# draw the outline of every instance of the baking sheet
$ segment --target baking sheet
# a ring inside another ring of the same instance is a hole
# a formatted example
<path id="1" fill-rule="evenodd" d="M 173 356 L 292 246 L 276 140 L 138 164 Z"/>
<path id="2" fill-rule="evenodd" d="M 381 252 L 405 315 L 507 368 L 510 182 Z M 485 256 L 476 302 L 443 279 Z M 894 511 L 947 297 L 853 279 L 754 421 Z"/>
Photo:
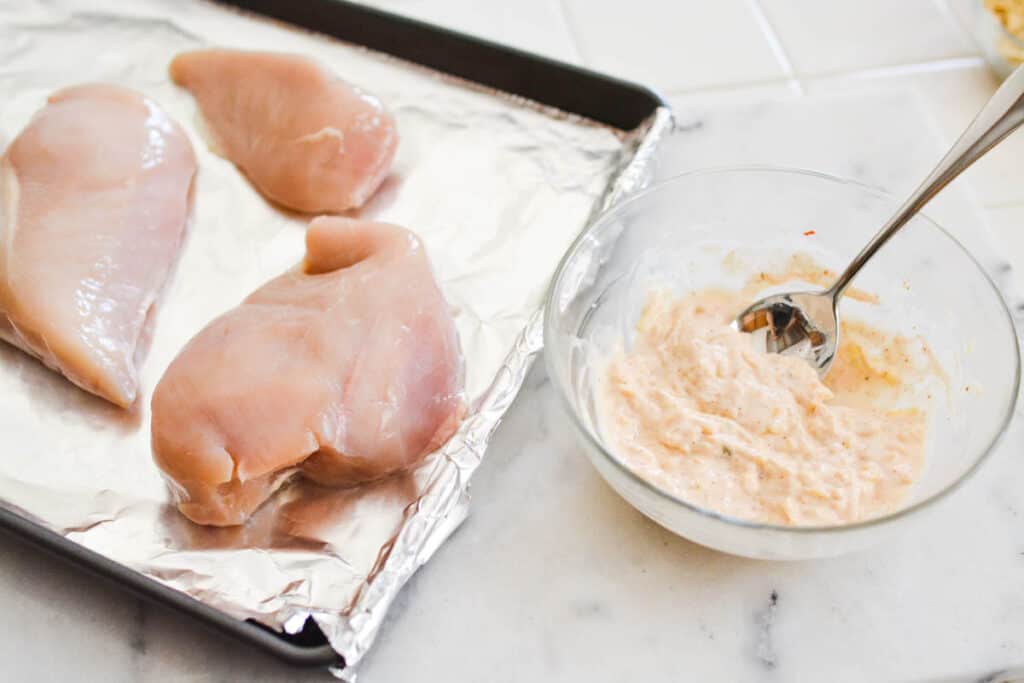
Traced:
<path id="1" fill-rule="evenodd" d="M 506 97 L 368 51 L 202 2 L 78 2 L 59 0 L 0 7 L 0 137 L 13 138 L 53 90 L 75 83 L 104 80 L 136 88 L 157 100 L 189 132 L 199 160 L 192 217 L 178 265 L 155 318 L 152 346 L 141 370 L 142 400 L 127 413 L 79 390 L 13 347 L 0 346 L 0 502 L 71 539 L 239 618 L 253 618 L 273 628 L 297 633 L 310 615 L 350 666 L 366 652 L 396 591 L 466 515 L 468 480 L 541 342 L 538 306 L 558 259 L 595 209 L 643 183 L 643 168 L 659 132 L 669 127 L 667 112 L 658 112 L 646 136 L 629 138 L 616 131 Z M 447 299 L 453 307 L 467 363 L 467 391 L 474 409 L 454 439 L 411 474 L 350 491 L 327 490 L 299 482 L 278 494 L 244 528 L 214 529 L 192 525 L 174 510 L 148 451 L 148 398 L 165 367 L 194 332 L 260 285 L 301 260 L 306 216 L 284 213 L 263 201 L 231 164 L 211 154 L 197 131 L 195 102 L 166 79 L 166 64 L 177 51 L 206 45 L 300 52 L 324 61 L 344 78 L 377 94 L 396 115 L 402 137 L 393 175 L 361 214 L 409 226 L 422 236 Z"/>

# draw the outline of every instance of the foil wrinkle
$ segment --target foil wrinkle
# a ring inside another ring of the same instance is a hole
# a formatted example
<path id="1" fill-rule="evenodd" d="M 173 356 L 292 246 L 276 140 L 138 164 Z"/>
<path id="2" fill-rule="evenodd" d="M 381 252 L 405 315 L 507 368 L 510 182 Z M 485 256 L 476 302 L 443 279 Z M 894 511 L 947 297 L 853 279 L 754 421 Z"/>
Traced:
<path id="1" fill-rule="evenodd" d="M 15 137 L 54 90 L 79 82 L 111 82 L 133 88 L 155 99 L 188 133 L 198 158 L 192 213 L 178 264 L 159 300 L 151 331 L 152 342 L 140 371 L 140 399 L 131 411 L 120 410 L 80 390 L 12 346 L 0 343 L 0 505 L 103 555 L 231 615 L 294 634 L 311 617 L 345 661 L 347 677 L 370 646 L 399 589 L 467 516 L 471 477 L 542 344 L 541 306 L 548 282 L 564 252 L 596 212 L 645 184 L 654 145 L 671 126 L 669 111 L 660 109 L 642 129 L 629 135 L 351 45 L 198 0 L 31 0 L 0 5 L 0 147 Z M 421 235 L 447 300 L 453 306 L 466 363 L 466 389 L 472 409 L 454 437 L 413 472 L 367 486 L 339 491 L 299 481 L 288 484 L 242 528 L 204 528 L 187 521 L 172 506 L 149 449 L 149 400 L 157 380 L 185 342 L 208 322 L 302 258 L 306 216 L 281 211 L 265 202 L 233 165 L 213 153 L 203 139 L 193 99 L 167 79 L 167 65 L 176 53 L 203 45 L 294 52 L 321 60 L 345 79 L 378 96 L 397 118 L 401 139 L 392 175 L 359 214 L 405 226 Z"/>

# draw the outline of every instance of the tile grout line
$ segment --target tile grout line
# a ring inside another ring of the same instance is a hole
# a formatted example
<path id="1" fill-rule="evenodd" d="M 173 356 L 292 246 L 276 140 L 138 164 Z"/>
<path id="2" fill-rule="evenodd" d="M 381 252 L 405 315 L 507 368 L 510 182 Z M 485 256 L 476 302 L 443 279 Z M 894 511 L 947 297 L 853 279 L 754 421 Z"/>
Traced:
<path id="1" fill-rule="evenodd" d="M 578 37 L 576 28 L 572 19 L 571 14 L 566 4 L 566 0 L 555 0 L 558 6 L 560 15 L 570 39 L 572 47 L 581 63 L 587 66 L 591 66 L 590 62 L 582 49 L 582 44 Z"/>
<path id="2" fill-rule="evenodd" d="M 801 94 L 806 94 L 804 84 L 812 84 L 832 80 L 852 80 L 875 81 L 924 74 L 935 73 L 987 66 L 987 62 L 982 57 L 973 56 L 967 57 L 951 58 L 887 66 L 827 72 L 807 76 L 801 83 Z M 671 88 L 664 91 L 668 96 L 680 96 L 690 94 L 712 93 L 729 90 L 740 90 L 761 86 L 792 83 L 792 79 L 784 78 L 771 78 L 690 88 Z"/>
<path id="3" fill-rule="evenodd" d="M 771 78 L 765 79 L 739 82 L 735 82 L 695 87 L 683 87 L 663 89 L 659 92 L 668 97 L 677 97 L 689 95 L 695 95 L 710 94 L 733 91 L 739 91 L 764 86 L 792 86 L 792 80 L 785 78 Z"/>
<path id="4" fill-rule="evenodd" d="M 982 56 L 975 55 L 969 56 L 937 59 L 921 62 L 913 62 L 855 69 L 839 70 L 814 74 L 807 77 L 810 82 L 832 79 L 863 80 L 894 78 L 933 73 L 938 73 L 963 69 L 987 66 L 986 60 Z"/>
<path id="5" fill-rule="evenodd" d="M 792 62 L 783 44 L 779 35 L 766 14 L 760 0 L 745 0 L 755 20 L 767 41 L 770 49 L 783 70 L 785 76 L 791 89 L 798 95 L 804 94 L 803 84 L 797 76 Z"/>
<path id="6" fill-rule="evenodd" d="M 1019 209 L 1024 209 L 1024 199 L 1020 200 L 1010 200 L 987 203 L 980 201 L 978 203 L 985 211 L 992 210 Z"/>
<path id="7" fill-rule="evenodd" d="M 984 55 L 984 47 L 971 26 L 967 24 L 965 19 L 960 16 L 951 6 L 949 0 L 933 0 L 933 4 L 937 7 L 938 11 L 961 32 L 975 49 L 979 55 Z"/>
<path id="8" fill-rule="evenodd" d="M 921 74 L 937 73 L 988 66 L 983 57 L 960 57 L 888 66 L 829 72 L 810 76 L 801 81 L 801 94 L 806 94 L 806 86 L 836 80 L 859 81 L 866 83 L 877 82 Z M 670 88 L 663 91 L 665 96 L 674 97 L 697 96 L 732 91 L 740 91 L 765 86 L 781 86 L 792 85 L 794 81 L 784 78 L 769 78 L 733 83 L 704 86 L 693 88 Z"/>

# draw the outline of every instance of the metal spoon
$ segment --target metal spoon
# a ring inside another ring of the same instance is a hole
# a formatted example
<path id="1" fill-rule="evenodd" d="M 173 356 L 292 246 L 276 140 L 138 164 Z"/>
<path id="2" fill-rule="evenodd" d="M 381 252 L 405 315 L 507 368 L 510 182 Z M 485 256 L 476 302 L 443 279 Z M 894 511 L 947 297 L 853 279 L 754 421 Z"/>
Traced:
<path id="1" fill-rule="evenodd" d="M 830 288 L 819 292 L 796 292 L 773 295 L 757 301 L 737 316 L 732 326 L 740 331 L 764 336 L 765 350 L 770 353 L 783 353 L 803 358 L 823 376 L 829 369 L 834 359 L 839 340 L 838 301 L 855 276 L 880 248 L 942 189 L 1024 122 L 1024 66 L 1017 68 L 1005 81 L 927 178 L 853 260 Z"/>

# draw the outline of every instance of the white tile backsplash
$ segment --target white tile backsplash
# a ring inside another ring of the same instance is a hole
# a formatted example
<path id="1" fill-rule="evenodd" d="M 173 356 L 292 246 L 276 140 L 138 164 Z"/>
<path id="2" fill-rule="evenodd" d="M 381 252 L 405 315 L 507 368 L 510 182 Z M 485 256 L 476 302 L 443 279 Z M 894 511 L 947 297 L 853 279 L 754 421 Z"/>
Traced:
<path id="1" fill-rule="evenodd" d="M 631 0 L 563 0 L 584 60 L 593 68 L 645 83 L 665 92 L 780 79 L 786 75 L 747 0 Z"/>
<path id="2" fill-rule="evenodd" d="M 957 19 L 961 25 L 965 29 L 970 32 L 974 31 L 976 25 L 978 9 L 984 0 L 938 0 L 944 2 L 951 12 Z"/>
<path id="3" fill-rule="evenodd" d="M 859 69 L 960 57 L 975 54 L 977 49 L 969 35 L 952 16 L 933 0 L 858 0 L 842 2 L 838 0 L 758 0 L 788 53 L 799 76 L 844 72 Z"/>
<path id="4" fill-rule="evenodd" d="M 493 1 L 482 3 L 478 0 L 358 0 L 385 10 L 474 35 L 571 63 L 580 64 L 580 58 L 559 0 L 518 0 L 509 3 Z"/>

